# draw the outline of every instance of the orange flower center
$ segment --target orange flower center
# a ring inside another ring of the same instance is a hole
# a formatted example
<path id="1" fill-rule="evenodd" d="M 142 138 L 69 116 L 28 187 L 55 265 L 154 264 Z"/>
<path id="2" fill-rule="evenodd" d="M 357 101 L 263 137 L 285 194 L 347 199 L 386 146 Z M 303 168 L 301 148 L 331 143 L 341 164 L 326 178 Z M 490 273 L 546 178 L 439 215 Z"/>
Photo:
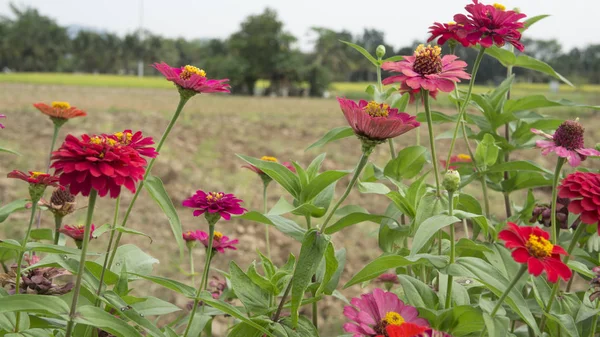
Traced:
<path id="1" fill-rule="evenodd" d="M 213 236 L 215 240 L 220 240 L 223 236 L 223 234 L 221 232 L 217 231 L 215 231 Z"/>
<path id="2" fill-rule="evenodd" d="M 472 159 L 470 155 L 464 154 L 458 154 L 457 157 L 459 160 L 466 161 L 471 161 Z"/>
<path id="3" fill-rule="evenodd" d="M 223 193 L 217 192 L 210 192 L 206 197 L 207 201 L 212 202 L 221 200 L 224 195 Z"/>
<path id="4" fill-rule="evenodd" d="M 404 318 L 398 313 L 396 312 L 387 312 L 383 320 L 388 325 L 394 325 L 399 326 L 405 322 Z"/>
<path id="5" fill-rule="evenodd" d="M 375 117 L 388 117 L 389 113 L 389 106 L 386 104 L 381 104 L 374 101 L 370 101 L 364 109 L 364 111 L 368 113 L 370 116 Z"/>
<path id="6" fill-rule="evenodd" d="M 274 162 L 278 162 L 277 158 L 275 157 L 268 156 L 264 156 L 260 158 L 262 159 L 260 160 L 265 161 Z"/>
<path id="7" fill-rule="evenodd" d="M 441 52 L 441 48 L 438 46 L 431 47 L 429 44 L 426 48 L 422 43 L 416 49 L 414 53 L 415 61 L 413 66 L 413 70 L 418 73 L 422 75 L 427 75 L 440 73 L 442 70 Z"/>
<path id="8" fill-rule="evenodd" d="M 64 109 L 68 109 L 71 107 L 69 103 L 68 102 L 54 101 L 51 104 L 51 105 L 53 108 Z"/>
<path id="9" fill-rule="evenodd" d="M 536 235 L 531 234 L 526 242 L 526 246 L 530 254 L 531 254 L 537 258 L 544 258 L 552 255 L 553 248 L 554 246 L 551 242 L 544 238 Z"/>
<path id="10" fill-rule="evenodd" d="M 193 74 L 196 74 L 203 77 L 206 77 L 206 72 L 202 69 L 190 65 L 186 65 L 180 74 L 180 78 L 184 80 L 190 79 Z"/>
<path id="11" fill-rule="evenodd" d="M 119 142 L 124 144 L 128 144 L 131 142 L 133 134 L 130 132 L 125 133 L 121 132 L 117 132 L 113 134 L 118 138 Z"/>
<path id="12" fill-rule="evenodd" d="M 494 3 L 493 6 L 494 7 L 499 10 L 504 11 L 506 10 L 506 7 L 502 4 L 498 3 Z"/>
<path id="13" fill-rule="evenodd" d="M 29 177 L 34 179 L 37 178 L 41 175 L 42 175 L 46 174 L 44 172 L 34 171 L 35 172 L 30 172 L 31 176 Z"/>

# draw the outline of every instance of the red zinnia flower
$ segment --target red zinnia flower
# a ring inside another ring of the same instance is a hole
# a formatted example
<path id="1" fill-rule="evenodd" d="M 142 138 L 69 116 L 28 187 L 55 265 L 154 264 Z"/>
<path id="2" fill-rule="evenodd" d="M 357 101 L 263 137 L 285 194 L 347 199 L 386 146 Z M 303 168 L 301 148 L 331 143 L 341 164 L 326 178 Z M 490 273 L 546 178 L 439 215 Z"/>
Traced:
<path id="1" fill-rule="evenodd" d="M 58 102 L 56 101 L 51 103 L 51 107 L 43 103 L 37 103 L 33 104 L 39 111 L 53 119 L 66 120 L 77 117 L 82 117 L 87 115 L 86 112 L 71 106 L 68 102 Z"/>
<path id="2" fill-rule="evenodd" d="M 115 140 L 117 140 L 120 144 L 129 146 L 137 151 L 140 155 L 152 158 L 156 157 L 158 153 L 152 145 L 154 144 L 152 137 L 144 137 L 141 131 L 133 133 L 130 129 L 119 132 L 113 134 Z"/>
<path id="3" fill-rule="evenodd" d="M 212 248 L 220 253 L 224 253 L 225 249 L 238 250 L 235 246 L 240 242 L 236 239 L 232 240 L 227 236 L 223 235 L 220 231 L 215 231 L 213 237 L 213 246 Z M 209 243 L 208 238 L 208 233 L 199 230 L 195 233 L 197 240 L 201 242 L 207 248 Z"/>
<path id="4" fill-rule="evenodd" d="M 56 168 L 56 173 L 60 175 L 60 181 L 62 185 L 69 186 L 70 192 L 75 195 L 79 193 L 85 196 L 89 195 L 92 188 L 98 191 L 99 196 L 104 196 L 110 192 L 110 198 L 116 198 L 120 193 L 123 185 L 133 193 L 136 191 L 136 182 L 143 179 L 147 162 L 141 157 L 140 152 L 149 155 L 150 151 L 137 149 L 131 146 L 123 144 L 117 140 L 115 135 L 106 135 L 94 136 L 84 135 L 79 139 L 69 134 L 59 149 L 53 153 L 51 167 Z"/>
<path id="5" fill-rule="evenodd" d="M 237 198 L 232 194 L 227 194 L 220 192 L 213 192 L 207 193 L 201 190 L 197 190 L 195 194 L 189 198 L 183 201 L 182 205 L 191 208 L 197 208 L 193 213 L 194 216 L 199 216 L 205 213 L 212 214 L 218 214 L 226 220 L 230 220 L 232 214 L 237 215 L 243 214 L 246 210 L 240 206 L 241 200 Z"/>
<path id="6" fill-rule="evenodd" d="M 189 65 L 179 68 L 170 66 L 163 62 L 161 63 L 156 63 L 152 66 L 163 74 L 167 80 L 172 82 L 180 89 L 188 90 L 194 93 L 207 93 L 222 92 L 229 93 L 230 85 L 226 83 L 229 79 L 221 79 L 217 80 L 213 79 L 207 79 L 205 71 L 196 67 Z"/>
<path id="7" fill-rule="evenodd" d="M 558 281 L 558 277 L 562 278 L 566 281 L 570 279 L 572 273 L 568 266 L 561 261 L 560 255 L 567 255 L 567 252 L 560 246 L 554 245 L 548 240 L 549 234 L 538 227 L 526 226 L 519 226 L 509 222 L 508 224 L 509 228 L 501 231 L 498 237 L 506 242 L 505 245 L 508 249 L 513 249 L 512 254 L 515 261 L 522 264 L 527 264 L 529 273 L 535 276 L 539 276 L 545 269 L 548 279 L 548 281 L 554 283 Z"/>
<path id="8" fill-rule="evenodd" d="M 455 15 L 454 19 L 459 26 L 457 35 L 464 36 L 467 41 L 472 44 L 479 44 L 483 47 L 488 48 L 495 44 L 500 47 L 507 42 L 511 44 L 521 52 L 524 50 L 524 45 L 520 43 L 521 35 L 518 29 L 523 28 L 524 24 L 518 21 L 527 15 L 510 10 L 506 10 L 504 6 L 499 4 L 487 5 L 478 2 L 478 0 L 473 0 L 473 4 L 469 4 L 465 8 L 469 15 L 459 14 Z"/>
<path id="9" fill-rule="evenodd" d="M 13 172 L 8 173 L 7 178 L 13 178 L 20 179 L 27 182 L 31 184 L 49 186 L 57 187 L 59 178 L 55 176 L 41 172 L 31 171 L 27 174 L 22 171 L 16 170 L 11 171 Z"/>
<path id="10" fill-rule="evenodd" d="M 544 137 L 549 140 L 540 140 L 536 142 L 536 146 L 542 149 L 542 154 L 546 155 L 551 152 L 555 152 L 559 157 L 566 158 L 572 167 L 576 167 L 580 165 L 581 161 L 585 160 L 589 156 L 600 156 L 600 151 L 590 148 L 584 148 L 584 127 L 577 121 L 564 121 L 558 128 L 552 136 L 540 130 L 535 129 L 531 129 L 532 132 L 536 134 Z"/>
<path id="11" fill-rule="evenodd" d="M 470 155 L 464 154 L 457 154 L 459 155 L 451 156 L 450 163 L 451 167 L 447 167 L 447 165 L 446 160 L 440 160 L 441 165 L 446 169 L 456 170 L 458 168 L 456 165 L 452 166 L 452 164 L 461 163 L 472 163 L 472 159 Z"/>
<path id="12" fill-rule="evenodd" d="M 452 336 L 444 332 L 434 330 L 430 328 L 421 326 L 415 324 L 409 323 L 405 323 L 399 326 L 391 325 L 386 327 L 386 331 L 389 337 L 452 337 Z"/>
<path id="13" fill-rule="evenodd" d="M 398 112 L 398 109 L 391 108 L 386 104 L 381 104 L 373 101 L 369 102 L 362 100 L 357 103 L 351 100 L 343 98 L 338 98 L 338 101 L 347 121 L 354 131 L 357 136 L 367 138 L 368 140 L 383 141 L 389 138 L 393 138 L 405 133 L 421 125 L 416 121 L 416 117 L 403 112 Z"/>
<path id="14" fill-rule="evenodd" d="M 458 56 L 452 55 L 447 55 L 441 58 L 441 48 L 438 46 L 433 47 L 429 46 L 419 45 L 415 51 L 414 56 L 404 56 L 402 61 L 396 62 L 386 62 L 382 64 L 382 69 L 401 73 L 402 74 L 389 77 L 383 80 L 383 84 L 390 84 L 396 82 L 404 83 L 409 87 L 413 89 L 423 89 L 431 91 L 437 91 L 450 92 L 454 90 L 455 86 L 455 82 L 460 82 L 460 79 L 469 79 L 470 75 L 464 71 L 467 64 L 462 61 L 457 61 Z"/>
<path id="15" fill-rule="evenodd" d="M 558 196 L 562 198 L 571 198 L 568 209 L 571 213 L 580 214 L 581 221 L 586 224 L 592 225 L 600 221 L 600 174 L 591 172 L 576 172 L 567 176 L 561 183 L 559 189 Z M 598 227 L 598 235 L 600 235 L 600 224 Z"/>
<path id="16" fill-rule="evenodd" d="M 459 35 L 464 35 L 459 28 L 461 27 L 454 22 L 446 23 L 442 24 L 442 23 L 435 22 L 432 26 L 429 27 L 431 36 L 426 42 L 430 42 L 436 38 L 440 37 L 437 41 L 438 45 L 443 45 L 446 41 L 450 40 L 454 40 L 460 43 L 465 47 L 469 47 L 470 43 L 464 36 Z"/>
<path id="17" fill-rule="evenodd" d="M 70 237 L 76 241 L 83 241 L 84 237 L 85 229 L 85 225 L 64 225 L 63 227 L 59 229 L 59 232 L 65 235 Z M 94 238 L 93 234 L 95 227 L 93 223 L 91 226 L 90 236 L 90 240 Z"/>
<path id="18" fill-rule="evenodd" d="M 241 167 L 249 169 L 254 172 L 260 175 L 264 175 L 264 172 L 257 167 L 249 164 L 250 165 L 244 165 Z M 269 156 L 264 156 L 260 158 L 263 161 L 268 161 L 278 163 L 278 162 L 277 158 Z M 295 173 L 296 171 L 295 167 L 289 162 L 280 163 L 291 171 Z"/>

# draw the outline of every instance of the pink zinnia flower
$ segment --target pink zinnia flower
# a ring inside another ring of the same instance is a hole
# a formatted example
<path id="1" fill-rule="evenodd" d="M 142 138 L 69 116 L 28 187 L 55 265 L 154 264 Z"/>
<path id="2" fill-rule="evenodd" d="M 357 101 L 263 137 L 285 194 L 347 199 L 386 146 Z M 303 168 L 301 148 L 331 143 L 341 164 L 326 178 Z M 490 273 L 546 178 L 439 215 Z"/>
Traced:
<path id="1" fill-rule="evenodd" d="M 183 239 L 187 242 L 191 242 L 199 240 L 198 239 L 198 238 L 195 231 L 187 231 L 182 234 Z"/>
<path id="2" fill-rule="evenodd" d="M 246 210 L 240 206 L 241 200 L 237 198 L 232 194 L 227 194 L 220 192 L 213 192 L 207 193 L 199 189 L 193 196 L 183 201 L 182 205 L 191 208 L 197 208 L 193 213 L 194 216 L 199 216 L 205 213 L 212 214 L 218 214 L 226 220 L 230 220 L 232 214 L 237 215 L 243 214 Z"/>
<path id="3" fill-rule="evenodd" d="M 236 239 L 232 240 L 227 236 L 223 235 L 220 231 L 215 231 L 213 237 L 213 250 L 217 251 L 220 253 L 224 253 L 226 249 L 236 250 L 238 249 L 234 246 L 240 242 Z M 201 242 L 207 248 L 209 244 L 208 237 L 208 233 L 201 231 L 196 231 L 197 240 Z"/>
<path id="4" fill-rule="evenodd" d="M 219 92 L 230 93 L 229 88 L 228 79 L 221 79 L 217 80 L 213 79 L 207 79 L 205 71 L 196 67 L 189 65 L 182 67 L 172 67 L 163 62 L 153 64 L 153 67 L 163 74 L 167 80 L 173 82 L 179 89 L 188 90 L 194 93 L 212 93 Z"/>
<path id="5" fill-rule="evenodd" d="M 421 326 L 415 324 L 409 323 L 405 323 L 399 326 L 395 325 L 390 325 L 386 327 L 387 336 L 392 337 L 452 337 L 452 336 L 444 332 L 434 330 L 430 328 Z"/>
<path id="6" fill-rule="evenodd" d="M 441 58 L 441 48 L 438 46 L 433 47 L 429 46 L 419 45 L 415 51 L 414 56 L 404 56 L 404 59 L 398 62 L 386 62 L 382 64 L 382 69 L 401 73 L 402 74 L 389 77 L 383 80 L 383 84 L 391 84 L 395 82 L 405 83 L 409 87 L 413 89 L 423 89 L 431 91 L 437 91 L 450 92 L 454 90 L 455 86 L 455 82 L 460 82 L 460 79 L 469 79 L 470 75 L 464 71 L 467 64 L 462 61 L 457 61 L 458 56 L 452 55 L 447 55 Z"/>
<path id="7" fill-rule="evenodd" d="M 438 45 L 443 45 L 449 40 L 453 40 L 460 43 L 465 47 L 469 47 L 470 43 L 465 37 L 459 28 L 462 28 L 454 22 L 444 23 L 435 22 L 432 26 L 429 27 L 430 31 L 429 32 L 431 35 L 427 42 L 431 42 L 433 40 L 439 37 L 437 41 Z"/>
<path id="8" fill-rule="evenodd" d="M 4 125 L 0 123 L 0 129 L 4 129 L 5 127 Z M 3 114 L 0 114 L 0 118 L 5 118 L 7 117 Z"/>
<path id="9" fill-rule="evenodd" d="M 572 213 L 580 215 L 581 222 L 586 224 L 593 225 L 600 222 L 600 173 L 586 172 L 576 172 L 569 175 L 562 181 L 557 195 L 562 198 L 567 198 L 571 199 L 568 206 L 568 210 Z M 598 227 L 598 235 L 600 235 L 600 224 Z"/>
<path id="10" fill-rule="evenodd" d="M 386 327 L 391 325 L 395 325 L 399 326 L 405 323 L 411 323 L 422 326 L 429 326 L 428 322 L 424 319 L 418 317 L 418 312 L 416 308 L 408 305 L 401 301 L 396 294 L 389 292 L 385 292 L 381 289 L 375 288 L 372 293 L 361 295 L 361 298 L 353 298 L 351 301 L 352 306 L 344 306 L 344 316 L 352 321 L 343 325 L 345 331 L 353 334 L 353 337 L 359 337 L 366 336 L 370 337 L 380 335 L 387 336 Z"/>
<path id="11" fill-rule="evenodd" d="M 524 24 L 518 21 L 527 15 L 510 10 L 506 10 L 504 6 L 499 4 L 487 5 L 478 2 L 478 0 L 473 0 L 473 4 L 469 4 L 465 8 L 469 15 L 459 14 L 454 15 L 454 19 L 459 26 L 459 36 L 464 36 L 467 41 L 472 44 L 479 44 L 483 47 L 488 48 L 495 44 L 500 47 L 507 42 L 511 44 L 521 52 L 525 49 L 522 43 L 520 43 L 521 35 L 518 29 L 523 28 Z"/>
<path id="12" fill-rule="evenodd" d="M 576 167 L 580 165 L 581 161 L 585 160 L 589 156 L 600 156 L 600 151 L 590 148 L 584 148 L 584 129 L 582 125 L 576 121 L 564 121 L 558 128 L 552 136 L 540 130 L 535 129 L 531 129 L 532 132 L 543 137 L 547 138 L 547 140 L 540 140 L 536 142 L 536 146 L 542 149 L 542 154 L 546 155 L 551 152 L 555 152 L 559 157 L 566 158 L 572 167 Z"/>
<path id="13" fill-rule="evenodd" d="M 48 186 L 57 187 L 59 178 L 42 172 L 30 171 L 27 174 L 22 171 L 14 170 L 6 175 L 9 178 L 14 178 L 22 180 L 34 185 L 41 185 Z"/>
<path id="14" fill-rule="evenodd" d="M 416 117 L 403 112 L 398 113 L 398 109 L 391 108 L 386 104 L 381 104 L 373 101 L 369 102 L 362 100 L 357 103 L 348 99 L 338 97 L 338 101 L 347 121 L 354 131 L 357 136 L 367 138 L 368 140 L 383 141 L 389 138 L 393 138 L 403 134 L 421 125 L 416 121 Z"/>
<path id="15" fill-rule="evenodd" d="M 257 167 L 249 164 L 250 165 L 244 165 L 241 167 L 249 169 L 254 172 L 260 175 L 264 175 L 264 172 Z M 268 161 L 278 163 L 278 161 L 276 157 L 266 156 L 259 158 L 263 161 Z M 291 171 L 295 173 L 296 171 L 295 167 L 289 162 L 280 163 Z"/>
<path id="16" fill-rule="evenodd" d="M 70 237 L 76 241 L 83 241 L 84 237 L 85 230 L 85 226 L 83 225 L 64 225 L 63 227 L 59 229 L 59 232 L 65 235 Z M 93 223 L 91 226 L 90 236 L 90 240 L 94 238 L 93 235 L 94 230 L 95 232 L 95 226 Z"/>

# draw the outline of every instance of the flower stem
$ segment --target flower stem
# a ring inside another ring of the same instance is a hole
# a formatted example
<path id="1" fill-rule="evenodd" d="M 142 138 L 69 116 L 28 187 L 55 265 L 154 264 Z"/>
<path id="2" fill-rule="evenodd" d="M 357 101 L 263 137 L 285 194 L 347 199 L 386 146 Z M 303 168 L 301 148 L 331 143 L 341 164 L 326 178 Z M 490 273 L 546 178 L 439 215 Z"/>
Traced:
<path id="1" fill-rule="evenodd" d="M 489 198 L 487 185 L 487 181 L 485 175 L 483 175 L 481 179 L 482 190 L 484 201 L 484 210 L 486 218 L 490 219 L 490 211 Z"/>
<path id="2" fill-rule="evenodd" d="M 59 231 L 62 224 L 63 216 L 55 215 L 55 225 L 54 242 L 53 240 L 54 245 L 58 245 L 58 242 L 60 237 L 60 233 Z M 41 213 L 40 215 L 37 216 L 41 216 Z"/>
<path id="3" fill-rule="evenodd" d="M 454 131 L 453 137 L 451 141 L 447 159 L 447 163 L 449 163 L 453 152 L 459 128 L 469 102 L 476 77 L 480 64 L 486 51 L 485 47 L 481 47 L 474 63 L 471 78 L 467 92 L 462 105 L 460 106 L 460 110 L 458 114 L 457 119 L 456 125 Z"/>
<path id="4" fill-rule="evenodd" d="M 76 315 L 76 311 L 79 295 L 81 288 L 82 279 L 85 269 L 85 265 L 90 238 L 92 221 L 97 195 L 97 190 L 92 189 L 89 196 L 88 205 L 83 242 L 76 281 L 74 289 L 70 312 L 65 334 L 65 337 L 70 337 L 72 333 L 74 325 L 74 320 Z"/>
<path id="5" fill-rule="evenodd" d="M 350 193 L 352 189 L 359 177 L 361 172 L 368 162 L 369 154 L 363 153 L 356 167 L 353 175 L 344 193 L 339 200 L 334 206 L 331 210 L 324 222 L 322 227 L 321 232 L 324 232 L 329 222 L 336 211 L 342 203 L 347 197 Z"/>
<path id="6" fill-rule="evenodd" d="M 206 289 L 206 285 L 210 268 L 210 264 L 212 259 L 212 254 L 214 237 L 215 225 L 213 224 L 209 224 L 209 233 L 208 246 L 206 250 L 206 257 L 205 264 L 200 285 L 198 286 L 196 295 L 194 301 L 194 303 L 186 329 L 183 336 L 187 337 L 198 306 L 198 299 L 202 291 Z"/>
<path id="7" fill-rule="evenodd" d="M 518 282 L 520 280 L 527 270 L 527 266 L 528 265 L 524 264 L 517 273 L 512 281 L 508 286 L 507 288 L 498 300 L 492 311 L 489 315 L 493 318 L 502 305 L 502 304 L 511 291 Z M 484 326 L 482 332 L 481 331 L 480 337 L 484 336 L 487 329 L 485 325 Z"/>
<path id="8" fill-rule="evenodd" d="M 97 296 L 99 297 L 100 295 L 104 279 L 106 269 L 107 269 L 108 260 L 110 253 L 116 230 L 115 230 L 118 219 L 118 214 L 119 212 L 121 195 L 119 195 L 116 200 L 115 209 L 114 211 L 113 222 L 110 228 L 110 235 L 109 242 L 107 248 L 99 281 L 99 284 L 97 292 Z M 100 306 L 100 299 L 96 298 L 95 306 Z"/>
<path id="9" fill-rule="evenodd" d="M 450 224 L 450 258 L 449 265 L 455 263 L 455 228 L 454 224 Z M 447 309 L 451 307 L 452 292 L 453 282 L 453 276 L 448 274 L 447 281 L 445 307 L 443 308 Z M 449 208 L 449 216 L 452 217 L 453 215 L 453 196 L 454 192 L 448 190 Z"/>
<path id="10" fill-rule="evenodd" d="M 595 315 L 592 321 L 591 332 L 590 337 L 595 337 L 597 322 L 598 324 L 598 318 L 600 315 Z M 600 308 L 600 300 L 597 300 L 596 307 L 596 309 Z"/>
<path id="11" fill-rule="evenodd" d="M 416 145 L 419 146 L 420 146 L 421 142 L 420 137 L 421 139 L 421 135 L 420 128 L 416 128 Z M 415 116 L 417 116 L 419 111 L 419 103 L 416 99 L 415 101 Z"/>
<path id="12" fill-rule="evenodd" d="M 22 264 L 27 242 L 28 242 L 33 223 L 35 215 L 37 209 L 37 205 L 38 201 L 31 200 L 33 201 L 32 206 L 30 218 L 27 231 L 26 230 L 25 237 L 21 244 L 21 250 L 18 257 L 17 261 L 17 265 L 15 285 L 15 294 L 19 294 L 22 275 L 21 277 Z M 16 315 L 15 332 L 19 332 L 20 318 L 20 312 L 17 312 Z"/>
<path id="13" fill-rule="evenodd" d="M 505 192 L 504 195 L 505 209 L 507 218 L 510 218 L 512 215 L 510 196 L 509 194 Z M 507 144 L 510 140 L 510 124 L 506 123 L 504 127 L 505 137 Z M 511 77 L 513 72 L 513 65 L 508 65 L 507 68 L 507 79 Z M 510 152 L 507 150 L 504 157 L 504 162 L 509 162 L 510 158 Z M 510 179 L 510 174 L 507 170 L 503 173 L 504 175 L 504 179 L 505 181 Z M 506 99 L 509 100 L 511 96 L 511 86 L 507 91 L 506 95 Z M 514 54 L 515 47 L 511 45 L 510 50 Z"/>
<path id="14" fill-rule="evenodd" d="M 192 280 L 192 285 L 195 286 L 195 278 L 194 263 L 193 254 L 193 250 L 192 248 L 188 248 L 189 258 L 190 269 L 190 273 Z"/>
<path id="15" fill-rule="evenodd" d="M 560 174 L 563 166 L 565 162 L 565 158 L 559 157 L 557 163 L 554 174 L 553 181 L 552 189 L 551 210 L 551 236 L 552 244 L 556 244 L 558 239 L 557 235 L 560 228 L 557 223 L 556 209 L 557 203 L 557 199 L 558 189 L 557 191 L 558 182 L 560 178 Z"/>
<path id="16" fill-rule="evenodd" d="M 47 165 L 47 170 L 45 171 L 49 172 L 51 161 L 52 154 L 58 135 L 61 125 L 54 124 L 54 128 L 53 135 L 52 139 L 48 156 Z"/>
<path id="17" fill-rule="evenodd" d="M 391 137 L 389 140 L 388 138 L 389 146 L 392 160 L 396 158 L 396 153 L 393 140 Z"/>
<path id="18" fill-rule="evenodd" d="M 383 91 L 381 64 L 376 66 L 377 80 L 379 91 L 381 94 Z M 396 158 L 396 155 L 394 143 L 392 138 L 389 138 L 388 140 L 391 156 L 392 160 Z M 379 61 L 381 61 L 381 58 L 379 58 Z"/>
<path id="19" fill-rule="evenodd" d="M 270 225 L 266 224 L 265 225 L 265 241 L 267 257 L 269 259 L 271 259 L 270 246 L 270 240 L 269 229 Z M 270 183 L 264 182 L 263 183 L 263 214 L 267 214 L 267 192 L 268 184 Z"/>
<path id="20" fill-rule="evenodd" d="M 434 173 L 436 185 L 436 192 L 438 197 L 441 197 L 441 191 L 440 187 L 438 165 L 437 161 L 438 161 L 436 153 L 435 140 L 433 130 L 433 124 L 431 112 L 430 107 L 429 97 L 429 93 L 427 90 L 421 89 L 421 95 L 423 98 L 423 102 L 428 126 L 430 146 L 431 150 L 432 158 L 432 162 L 434 169 Z M 450 163 L 449 159 L 446 163 Z"/>
<path id="21" fill-rule="evenodd" d="M 468 225 L 466 219 L 462 219 L 463 228 L 464 232 L 464 237 L 467 238 L 471 235 L 469 235 L 469 230 Z"/>
<path id="22" fill-rule="evenodd" d="M 280 303 L 274 315 L 272 320 L 273 322 L 277 322 L 281 314 L 284 305 L 287 298 L 292 287 L 292 283 L 293 279 L 290 279 L 290 280 L 285 290 Z"/>
<path id="23" fill-rule="evenodd" d="M 166 140 L 177 120 L 183 108 L 189 99 L 182 96 L 181 95 L 180 100 L 175 112 L 170 121 L 162 136 L 158 143 L 156 150 L 157 154 L 159 153 L 163 146 Z M 140 193 L 144 186 L 144 183 L 148 176 L 149 176 L 153 166 L 158 156 L 151 159 L 146 169 L 143 179 L 136 190 L 128 207 L 124 216 L 121 226 L 124 227 L 126 226 L 129 216 L 136 201 Z M 108 263 L 108 269 L 112 266 L 116 253 L 118 247 L 123 233 L 119 233 Z"/>

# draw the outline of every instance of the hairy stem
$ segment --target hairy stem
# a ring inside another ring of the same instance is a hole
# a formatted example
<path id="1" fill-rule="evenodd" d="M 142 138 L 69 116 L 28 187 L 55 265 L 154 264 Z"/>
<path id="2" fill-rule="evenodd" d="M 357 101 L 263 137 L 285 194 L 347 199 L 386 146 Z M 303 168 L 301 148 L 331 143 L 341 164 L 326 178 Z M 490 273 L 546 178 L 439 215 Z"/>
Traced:
<path id="1" fill-rule="evenodd" d="M 557 191 L 558 182 L 560 178 L 560 174 L 563 166 L 565 162 L 565 158 L 559 157 L 557 163 L 554 174 L 553 181 L 552 189 L 551 210 L 551 236 L 552 244 L 556 244 L 558 239 L 557 235 L 560 227 L 557 223 L 556 208 L 557 203 L 557 199 L 558 189 Z"/>
<path id="2" fill-rule="evenodd" d="M 451 223 L 450 228 L 450 259 L 449 264 L 452 265 L 455 261 L 455 225 Z M 451 307 L 452 292 L 453 282 L 453 276 L 448 274 L 447 280 L 447 284 L 445 306 L 445 310 Z M 449 214 L 452 218 L 453 214 L 453 196 L 454 192 L 448 191 L 449 205 Z"/>
<path id="3" fill-rule="evenodd" d="M 270 236 L 269 232 L 270 228 L 269 229 L 270 225 L 266 224 L 265 225 L 265 239 L 266 251 L 268 259 L 271 259 L 270 246 Z M 267 193 L 268 183 L 264 181 L 263 186 L 263 214 L 267 214 Z"/>
<path id="4" fill-rule="evenodd" d="M 100 296 L 101 291 L 107 267 L 109 255 L 110 255 L 112 245 L 115 235 L 116 230 L 115 230 L 118 219 L 118 213 L 119 213 L 121 194 L 116 198 L 115 207 L 112 224 L 110 228 L 110 233 L 109 243 L 108 243 L 102 269 L 99 281 L 99 285 L 97 291 L 97 295 Z M 100 306 L 100 298 L 96 299 L 95 306 Z"/>
<path id="5" fill-rule="evenodd" d="M 429 97 L 429 93 L 427 90 L 421 89 L 421 95 L 423 98 L 423 102 L 428 126 L 430 146 L 432 157 L 432 162 L 434 169 L 434 174 L 436 185 L 436 192 L 438 197 L 441 197 L 441 191 L 439 178 L 438 161 L 436 151 L 435 143 L 435 139 L 433 131 L 433 124 L 431 112 L 430 107 Z M 451 161 L 447 161 L 448 164 Z"/>

